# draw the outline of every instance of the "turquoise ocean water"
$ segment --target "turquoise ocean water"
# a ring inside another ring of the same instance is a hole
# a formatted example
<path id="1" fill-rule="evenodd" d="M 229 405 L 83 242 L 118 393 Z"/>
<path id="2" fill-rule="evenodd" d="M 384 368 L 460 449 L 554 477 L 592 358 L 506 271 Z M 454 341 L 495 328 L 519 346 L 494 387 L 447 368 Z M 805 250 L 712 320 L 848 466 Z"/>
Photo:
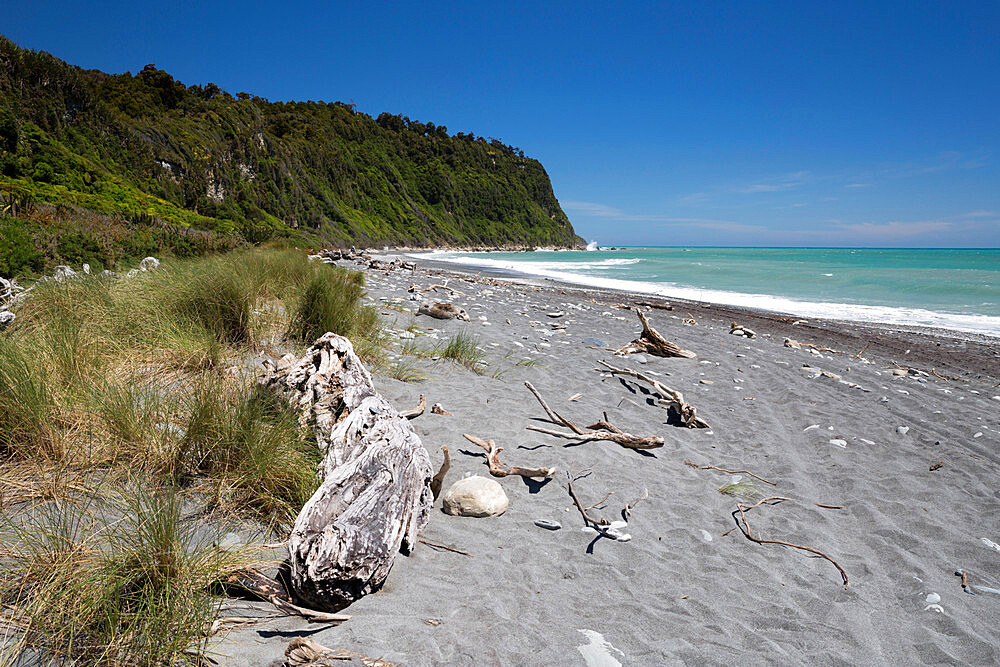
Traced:
<path id="1" fill-rule="evenodd" d="M 931 326 L 1000 336 L 1000 249 L 845 249 L 809 248 L 628 248 L 612 251 L 540 251 L 521 253 L 483 253 L 433 252 L 432 259 L 475 267 L 512 271 L 585 285 L 621 289 L 708 302 L 751 307 L 805 317 L 822 317 L 883 323 Z"/>

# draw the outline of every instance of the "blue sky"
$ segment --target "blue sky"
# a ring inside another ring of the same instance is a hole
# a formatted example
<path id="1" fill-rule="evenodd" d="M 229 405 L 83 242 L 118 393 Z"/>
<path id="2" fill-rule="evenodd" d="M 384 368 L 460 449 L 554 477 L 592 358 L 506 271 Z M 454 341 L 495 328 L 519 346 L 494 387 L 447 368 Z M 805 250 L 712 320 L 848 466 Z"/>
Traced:
<path id="1" fill-rule="evenodd" d="M 32 2 L 9 2 L 0 20 L 0 31 L 24 47 L 45 50 L 82 67 L 134 72 L 153 62 L 186 83 L 215 83 L 232 92 L 246 91 L 274 100 L 344 100 L 373 115 L 387 111 L 506 141 L 544 162 L 562 205 L 580 234 L 605 244 L 674 245 L 1000 246 L 1000 2 L 873 2 L 507 3 L 165 2 Z"/>

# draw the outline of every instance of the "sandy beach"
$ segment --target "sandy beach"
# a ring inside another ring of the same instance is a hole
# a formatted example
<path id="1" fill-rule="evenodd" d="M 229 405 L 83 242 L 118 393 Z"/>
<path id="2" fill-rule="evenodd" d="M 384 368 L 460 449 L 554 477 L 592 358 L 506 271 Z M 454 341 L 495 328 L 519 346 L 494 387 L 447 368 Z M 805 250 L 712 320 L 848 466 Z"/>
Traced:
<path id="1" fill-rule="evenodd" d="M 482 451 L 462 438 L 463 432 L 497 441 L 506 465 L 557 467 L 557 475 L 544 483 L 510 476 L 499 480 L 511 503 L 500 517 L 470 518 L 445 515 L 439 499 L 422 537 L 465 554 L 423 544 L 409 557 L 398 556 L 384 588 L 343 610 L 353 618 L 338 627 L 311 626 L 300 619 L 284 618 L 233 631 L 212 644 L 220 664 L 280 665 L 287 642 L 295 636 L 401 664 L 564 664 L 575 665 L 730 664 L 990 664 L 1000 660 L 1000 522 L 997 512 L 1000 427 L 1000 367 L 996 340 L 830 322 L 792 323 L 791 318 L 692 303 L 648 311 L 651 322 L 665 338 L 697 354 L 695 359 L 611 355 L 641 330 L 635 312 L 619 307 L 647 298 L 553 284 L 523 284 L 493 276 L 471 279 L 418 260 L 418 270 L 367 271 L 369 300 L 382 305 L 396 356 L 405 344 L 427 351 L 463 330 L 476 337 L 487 362 L 480 374 L 447 360 L 404 356 L 425 380 L 407 383 L 376 373 L 377 388 L 400 410 L 415 406 L 421 393 L 453 415 L 424 414 L 412 422 L 437 468 L 445 444 L 453 460 L 444 488 L 466 475 L 489 475 Z M 640 452 L 606 442 L 579 443 L 526 430 L 526 425 L 552 426 L 523 382 L 530 381 L 555 410 L 584 425 L 605 418 L 629 434 L 663 436 L 664 447 Z M 667 411 L 655 404 L 646 384 L 602 373 L 600 361 L 646 373 L 683 394 L 712 428 L 690 429 L 667 424 Z M 627 543 L 599 536 L 585 526 L 566 489 L 566 472 L 584 473 L 573 485 L 586 505 L 608 498 L 591 511 L 618 521 L 626 504 L 649 493 L 630 513 Z M 835 560 L 850 579 L 848 588 L 834 563 L 808 551 L 748 540 L 737 509 L 773 495 L 791 499 L 745 512 L 753 536 L 811 547 Z M 416 305 L 426 297 L 454 303 L 468 310 L 471 322 L 415 317 Z M 457 290 L 414 295 L 406 290 L 444 283 Z M 754 339 L 729 334 L 732 320 L 757 332 Z M 785 337 L 834 351 L 785 347 Z M 559 522 L 554 532 L 535 525 L 536 519 Z M 969 593 L 955 571 L 966 571 Z"/>

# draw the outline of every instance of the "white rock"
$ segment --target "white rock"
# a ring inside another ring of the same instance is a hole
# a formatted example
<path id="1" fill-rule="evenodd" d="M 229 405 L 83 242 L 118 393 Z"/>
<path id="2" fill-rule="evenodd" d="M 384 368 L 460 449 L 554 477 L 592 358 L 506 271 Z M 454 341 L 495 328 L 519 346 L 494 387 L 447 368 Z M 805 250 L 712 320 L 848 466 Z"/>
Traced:
<path id="1" fill-rule="evenodd" d="M 483 517 L 500 515 L 507 509 L 509 502 L 507 497 L 500 484 L 494 480 L 479 476 L 473 476 L 455 482 L 447 491 L 443 500 L 443 508 L 446 513 L 459 516 Z"/>
<path id="2" fill-rule="evenodd" d="M 160 262 L 157 258 L 153 257 L 146 257 L 140 262 L 139 269 L 142 271 L 150 271 L 155 269 L 160 266 Z"/>
<path id="3" fill-rule="evenodd" d="M 909 430 L 909 427 L 905 426 L 898 426 L 896 430 L 898 434 L 902 435 L 906 435 Z"/>
<path id="4" fill-rule="evenodd" d="M 846 448 L 847 444 L 847 441 L 842 439 L 833 439 L 829 440 L 829 444 L 835 445 L 842 448 Z"/>
<path id="5" fill-rule="evenodd" d="M 61 265 L 54 267 L 53 278 L 58 282 L 62 282 L 66 279 L 75 277 L 78 274 L 68 266 Z"/>
<path id="6" fill-rule="evenodd" d="M 16 319 L 16 315 L 12 312 L 8 311 L 2 311 L 0 314 L 0 331 L 6 328 Z"/>

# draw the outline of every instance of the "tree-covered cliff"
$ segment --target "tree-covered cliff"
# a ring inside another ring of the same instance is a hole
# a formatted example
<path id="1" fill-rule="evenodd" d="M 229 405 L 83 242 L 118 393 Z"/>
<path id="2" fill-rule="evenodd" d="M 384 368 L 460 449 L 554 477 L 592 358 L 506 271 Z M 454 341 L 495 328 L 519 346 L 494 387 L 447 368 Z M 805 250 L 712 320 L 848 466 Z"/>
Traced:
<path id="1" fill-rule="evenodd" d="M 499 141 L 461 133 L 450 135 L 445 127 L 388 114 L 373 118 L 339 102 L 272 102 L 243 93 L 233 96 L 212 84 L 186 86 L 150 64 L 137 74 L 113 75 L 72 66 L 48 54 L 23 49 L 0 36 L 0 192 L 8 203 L 22 197 L 34 202 L 45 201 L 133 219 L 155 219 L 205 229 L 240 232 L 251 238 L 276 232 L 340 244 L 481 245 L 552 245 L 579 243 L 553 192 L 543 165 Z"/>

